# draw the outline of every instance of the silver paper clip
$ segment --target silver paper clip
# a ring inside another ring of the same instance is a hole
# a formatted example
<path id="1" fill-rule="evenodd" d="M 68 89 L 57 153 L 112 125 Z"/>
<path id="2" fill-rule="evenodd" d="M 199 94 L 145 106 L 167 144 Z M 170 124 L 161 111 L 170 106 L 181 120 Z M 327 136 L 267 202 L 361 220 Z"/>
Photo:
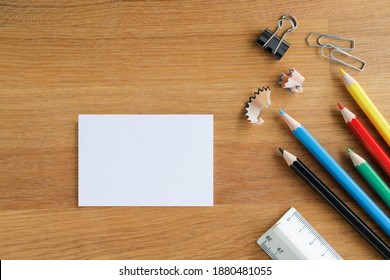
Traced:
<path id="1" fill-rule="evenodd" d="M 321 47 L 321 55 L 326 58 L 339 63 L 345 66 L 346 66 L 350 67 L 359 71 L 362 71 L 366 65 L 366 62 L 363 60 L 346 52 L 340 48 L 335 46 L 331 44 L 326 44 Z M 361 67 L 356 67 L 355 65 L 351 64 L 350 64 L 335 57 L 334 53 L 341 53 L 341 54 L 353 59 L 361 63 Z M 324 54 L 324 49 L 329 49 L 329 56 Z M 331 51 L 330 49 L 334 48 Z"/>
<path id="2" fill-rule="evenodd" d="M 315 47 L 319 47 L 321 48 L 327 45 L 331 45 L 343 50 L 353 50 L 355 47 L 355 43 L 354 39 L 350 38 L 344 38 L 340 36 L 333 35 L 317 32 L 312 32 L 307 38 L 307 43 L 311 46 Z M 334 39 L 333 41 L 337 42 L 337 40 L 341 41 L 350 42 L 350 46 L 349 47 L 343 46 L 338 45 L 334 43 L 324 43 L 320 41 L 325 38 Z M 310 40 L 313 35 L 317 35 L 318 36 L 317 40 L 317 44 L 312 42 Z"/>

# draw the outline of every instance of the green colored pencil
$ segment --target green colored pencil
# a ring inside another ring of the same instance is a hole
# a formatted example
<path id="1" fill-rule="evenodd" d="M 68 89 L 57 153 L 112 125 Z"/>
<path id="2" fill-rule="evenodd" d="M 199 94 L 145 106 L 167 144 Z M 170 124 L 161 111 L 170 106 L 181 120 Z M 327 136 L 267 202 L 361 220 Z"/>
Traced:
<path id="1" fill-rule="evenodd" d="M 348 153 L 355 167 L 364 178 L 371 186 L 382 199 L 389 208 L 390 206 L 390 188 L 386 184 L 370 165 L 366 160 L 354 152 L 349 148 L 347 148 Z"/>

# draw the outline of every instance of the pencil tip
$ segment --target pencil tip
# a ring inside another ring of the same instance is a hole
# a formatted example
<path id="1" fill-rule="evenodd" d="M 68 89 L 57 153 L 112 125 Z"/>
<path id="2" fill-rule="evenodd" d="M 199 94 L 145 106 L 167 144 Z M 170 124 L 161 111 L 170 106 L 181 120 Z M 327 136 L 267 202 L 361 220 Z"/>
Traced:
<path id="1" fill-rule="evenodd" d="M 347 148 L 348 154 L 350 157 L 355 167 L 359 166 L 364 163 L 366 162 L 366 160 L 351 150 L 352 149 Z"/>
<path id="2" fill-rule="evenodd" d="M 346 72 L 341 68 L 339 68 L 339 72 L 342 74 L 346 74 Z"/>
<path id="3" fill-rule="evenodd" d="M 281 109 L 280 108 L 279 112 L 282 116 L 283 115 L 286 113 Z"/>
<path id="4" fill-rule="evenodd" d="M 344 109 L 345 107 L 339 102 L 337 103 L 340 110 Z"/>
<path id="5" fill-rule="evenodd" d="M 284 151 L 285 150 L 279 147 L 279 150 L 282 155 L 283 155 Z"/>

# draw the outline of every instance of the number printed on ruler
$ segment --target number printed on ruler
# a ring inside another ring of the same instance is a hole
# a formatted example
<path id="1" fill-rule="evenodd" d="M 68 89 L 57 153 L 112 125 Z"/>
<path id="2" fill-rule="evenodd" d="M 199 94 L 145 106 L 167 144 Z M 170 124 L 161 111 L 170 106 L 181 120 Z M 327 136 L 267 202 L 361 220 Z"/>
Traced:
<path id="1" fill-rule="evenodd" d="M 277 222 L 264 234 L 259 238 L 257 242 L 262 249 L 274 260 L 338 260 L 342 260 L 341 256 L 328 244 L 325 240 L 305 219 L 296 209 L 292 207 L 283 215 L 281 219 Z"/>

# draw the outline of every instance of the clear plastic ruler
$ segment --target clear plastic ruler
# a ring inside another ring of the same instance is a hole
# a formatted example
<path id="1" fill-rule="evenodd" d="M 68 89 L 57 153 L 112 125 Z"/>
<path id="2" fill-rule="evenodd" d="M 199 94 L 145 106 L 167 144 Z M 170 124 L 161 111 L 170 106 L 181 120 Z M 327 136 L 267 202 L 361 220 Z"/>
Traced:
<path id="1" fill-rule="evenodd" d="M 292 207 L 283 215 L 281 219 L 274 224 L 268 231 L 259 238 L 257 242 L 262 249 L 274 260 L 342 260 L 342 258 L 326 241 L 306 220 L 296 209 Z"/>

